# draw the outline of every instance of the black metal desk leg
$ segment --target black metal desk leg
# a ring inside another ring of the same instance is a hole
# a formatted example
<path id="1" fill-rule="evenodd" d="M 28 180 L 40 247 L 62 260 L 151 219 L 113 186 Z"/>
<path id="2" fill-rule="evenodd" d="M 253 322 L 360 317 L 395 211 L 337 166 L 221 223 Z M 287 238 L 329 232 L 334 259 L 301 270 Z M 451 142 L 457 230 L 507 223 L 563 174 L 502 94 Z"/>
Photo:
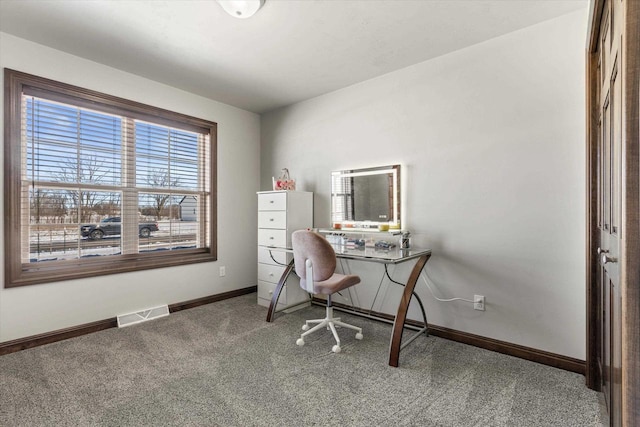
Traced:
<path id="1" fill-rule="evenodd" d="M 275 315 L 277 304 L 279 297 L 288 277 L 293 269 L 294 265 L 294 260 L 292 259 L 287 266 L 284 271 L 276 287 L 270 303 L 266 320 L 268 322 L 273 322 Z"/>
<path id="2" fill-rule="evenodd" d="M 412 294 L 416 299 L 419 304 L 422 313 L 424 324 L 424 331 L 426 336 L 428 336 L 428 325 L 426 313 L 424 306 L 419 296 L 414 291 Z"/>
<path id="3" fill-rule="evenodd" d="M 420 257 L 416 263 L 412 271 L 403 293 L 394 322 L 393 327 L 392 336 L 390 344 L 389 357 L 389 366 L 398 367 L 399 361 L 399 356 L 401 348 L 403 331 L 406 320 L 408 310 L 413 294 L 414 289 L 422 271 L 431 254 L 427 254 Z"/>

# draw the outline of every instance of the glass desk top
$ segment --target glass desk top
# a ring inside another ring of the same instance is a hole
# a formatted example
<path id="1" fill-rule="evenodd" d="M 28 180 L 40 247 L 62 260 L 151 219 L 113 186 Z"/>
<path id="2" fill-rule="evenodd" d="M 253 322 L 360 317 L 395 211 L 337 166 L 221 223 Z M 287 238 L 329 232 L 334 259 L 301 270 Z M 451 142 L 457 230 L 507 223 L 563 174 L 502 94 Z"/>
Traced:
<path id="1" fill-rule="evenodd" d="M 345 245 L 331 244 L 338 258 L 393 264 L 399 263 L 426 255 L 431 254 L 431 249 L 416 248 L 402 249 L 396 247 L 388 249 L 383 249 L 372 247 L 350 247 Z M 292 248 L 284 248 L 267 246 L 267 250 L 278 252 L 293 252 Z"/>
<path id="2" fill-rule="evenodd" d="M 427 249 L 418 248 L 400 249 L 396 247 L 388 249 L 383 249 L 372 247 L 355 248 L 342 245 L 332 245 L 337 257 L 342 258 L 367 261 L 373 262 L 390 263 L 394 264 L 399 263 L 426 255 L 431 253 L 431 250 Z"/>

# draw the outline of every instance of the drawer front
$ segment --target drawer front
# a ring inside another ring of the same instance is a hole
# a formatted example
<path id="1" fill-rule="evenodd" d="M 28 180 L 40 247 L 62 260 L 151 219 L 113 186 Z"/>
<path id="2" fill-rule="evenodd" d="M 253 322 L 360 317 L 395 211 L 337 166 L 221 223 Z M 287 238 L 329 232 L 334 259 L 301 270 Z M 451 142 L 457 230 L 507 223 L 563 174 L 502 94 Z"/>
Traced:
<path id="1" fill-rule="evenodd" d="M 258 211 L 277 210 L 286 210 L 286 198 L 287 194 L 283 192 L 284 193 L 274 193 L 258 194 Z"/>
<path id="2" fill-rule="evenodd" d="M 258 228 L 286 229 L 286 219 L 287 211 L 259 211 L 258 214 Z"/>
<path id="3" fill-rule="evenodd" d="M 260 228 L 258 231 L 258 245 L 264 246 L 287 247 L 287 234 L 286 230 L 272 229 L 264 229 Z"/>
<path id="4" fill-rule="evenodd" d="M 292 254 L 288 253 L 275 251 L 271 251 L 272 259 L 267 248 L 259 246 L 258 249 L 258 263 L 269 264 L 278 264 L 276 263 L 284 264 L 288 264 L 292 258 Z"/>
<path id="5" fill-rule="evenodd" d="M 261 281 L 273 283 L 277 283 L 281 277 L 285 269 L 285 266 L 279 266 L 271 264 L 262 264 L 258 263 L 258 280 Z"/>
<path id="6" fill-rule="evenodd" d="M 258 298 L 270 301 L 272 297 L 275 290 L 277 284 L 273 283 L 265 282 L 258 280 Z M 278 300 L 278 305 L 282 304 L 286 306 L 286 287 L 283 287 L 280 296 Z"/>

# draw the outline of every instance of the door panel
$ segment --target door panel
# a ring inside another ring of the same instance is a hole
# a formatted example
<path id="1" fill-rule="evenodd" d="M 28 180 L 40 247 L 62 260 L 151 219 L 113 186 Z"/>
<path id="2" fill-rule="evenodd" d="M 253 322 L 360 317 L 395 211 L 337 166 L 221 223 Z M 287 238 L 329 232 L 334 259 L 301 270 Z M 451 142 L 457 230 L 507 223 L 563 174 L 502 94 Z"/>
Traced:
<path id="1" fill-rule="evenodd" d="M 601 81 L 599 90 L 600 118 L 598 149 L 598 222 L 599 226 L 598 271 L 597 275 L 600 288 L 601 325 L 600 350 L 598 359 L 601 376 L 601 384 L 609 414 L 611 425 L 616 426 L 621 425 L 621 305 L 619 260 L 620 256 L 621 208 L 622 102 L 622 94 L 619 67 L 620 61 L 618 25 L 620 3 L 616 0 L 608 1 L 602 19 L 599 49 Z"/>
<path id="2" fill-rule="evenodd" d="M 588 205 L 587 304 L 587 335 L 588 339 L 586 380 L 589 387 L 604 391 L 611 426 L 634 426 L 640 423 L 640 300 L 640 184 L 640 71 L 640 1 L 620 0 L 592 0 L 590 13 L 587 64 L 588 68 L 587 111 L 588 128 L 587 153 L 589 197 Z"/>

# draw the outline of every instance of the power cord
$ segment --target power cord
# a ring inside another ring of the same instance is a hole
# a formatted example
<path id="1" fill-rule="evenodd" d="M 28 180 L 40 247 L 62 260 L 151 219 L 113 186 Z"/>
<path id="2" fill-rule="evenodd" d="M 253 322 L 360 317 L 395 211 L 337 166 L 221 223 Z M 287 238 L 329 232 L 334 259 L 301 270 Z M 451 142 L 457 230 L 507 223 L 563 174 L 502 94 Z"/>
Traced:
<path id="1" fill-rule="evenodd" d="M 384 265 L 385 273 L 389 281 L 391 281 L 391 282 L 399 285 L 404 287 L 405 285 L 406 284 L 393 280 L 389 274 L 386 262 Z"/>
<path id="2" fill-rule="evenodd" d="M 282 266 L 288 266 L 288 264 L 285 264 L 280 262 L 275 259 L 273 255 L 271 250 L 268 250 L 269 254 L 269 255 L 275 264 Z"/>
<path id="3" fill-rule="evenodd" d="M 422 274 L 422 278 L 433 297 L 438 301 L 443 302 L 450 302 L 459 300 L 471 303 L 475 303 L 475 301 L 467 299 L 461 298 L 452 298 L 448 299 L 438 298 L 434 293 L 428 281 L 427 282 L 427 277 L 432 282 L 431 278 L 429 278 L 427 274 L 423 269 Z"/>
<path id="4" fill-rule="evenodd" d="M 462 298 L 454 298 L 446 299 L 438 298 L 434 293 L 429 284 L 425 278 L 425 276 L 428 277 L 427 273 L 423 270 L 423 276 L 422 277 L 429 290 L 432 295 L 437 301 L 444 302 L 450 302 L 458 300 L 467 302 L 471 303 L 475 303 L 475 301 Z M 393 280 L 390 276 L 386 264 L 384 264 L 385 272 L 386 275 L 389 280 L 394 283 L 403 286 L 406 284 Z"/>
<path id="5" fill-rule="evenodd" d="M 429 281 L 432 281 L 432 280 L 423 269 L 421 276 L 427 287 L 434 298 L 438 301 L 443 302 L 462 301 L 474 304 L 476 301 L 463 298 L 458 298 L 458 297 L 446 299 L 437 297 L 434 293 L 430 285 Z M 389 281 L 390 281 L 401 286 L 407 286 L 403 283 L 399 282 L 392 279 L 388 271 L 387 264 L 384 264 L 385 274 Z M 288 266 L 275 260 L 270 250 L 269 254 L 271 258 L 275 263 L 284 266 Z M 341 296 L 343 296 L 340 292 L 336 292 Z M 295 268 L 293 268 L 293 272 L 295 273 Z M 429 280 L 427 282 L 427 277 Z"/>

